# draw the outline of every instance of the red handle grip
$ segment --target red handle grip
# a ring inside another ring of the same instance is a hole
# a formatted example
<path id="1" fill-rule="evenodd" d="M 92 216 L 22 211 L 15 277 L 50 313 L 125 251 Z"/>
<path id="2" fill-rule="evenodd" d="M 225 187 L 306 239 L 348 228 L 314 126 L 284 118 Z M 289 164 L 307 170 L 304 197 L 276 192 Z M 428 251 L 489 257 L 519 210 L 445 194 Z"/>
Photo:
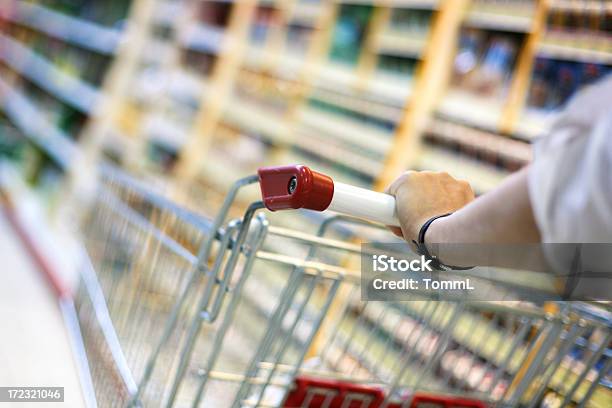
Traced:
<path id="1" fill-rule="evenodd" d="M 302 208 L 320 211 L 327 209 L 334 195 L 334 182 L 329 176 L 313 171 L 309 167 L 301 165 L 292 165 L 290 166 L 268 167 L 258 169 L 262 198 L 266 208 L 272 211 L 287 209 L 297 209 Z"/>

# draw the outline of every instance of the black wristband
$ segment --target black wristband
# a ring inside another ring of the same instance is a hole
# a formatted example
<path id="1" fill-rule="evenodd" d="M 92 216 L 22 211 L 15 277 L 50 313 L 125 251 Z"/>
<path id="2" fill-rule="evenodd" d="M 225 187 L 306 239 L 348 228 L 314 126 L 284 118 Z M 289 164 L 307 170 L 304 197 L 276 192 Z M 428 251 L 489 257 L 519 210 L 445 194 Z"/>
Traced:
<path id="1" fill-rule="evenodd" d="M 418 237 L 417 240 L 417 244 L 421 245 L 425 245 L 425 235 L 430 225 L 436 220 L 440 218 L 446 217 L 451 215 L 453 213 L 445 213 L 447 214 L 438 215 L 431 218 L 426 221 L 422 226 L 419 231 Z"/>
<path id="2" fill-rule="evenodd" d="M 431 260 L 431 264 L 434 269 L 440 270 L 444 271 L 449 269 L 456 270 L 468 270 L 474 267 L 461 267 L 443 264 L 436 256 L 431 255 L 427 248 L 425 241 L 425 236 L 428 229 L 432 223 L 436 220 L 440 218 L 446 217 L 451 215 L 453 213 L 447 213 L 432 217 L 425 222 L 420 229 L 418 234 L 417 241 L 412 241 L 416 245 L 417 251 L 420 255 L 423 255 L 426 259 Z"/>

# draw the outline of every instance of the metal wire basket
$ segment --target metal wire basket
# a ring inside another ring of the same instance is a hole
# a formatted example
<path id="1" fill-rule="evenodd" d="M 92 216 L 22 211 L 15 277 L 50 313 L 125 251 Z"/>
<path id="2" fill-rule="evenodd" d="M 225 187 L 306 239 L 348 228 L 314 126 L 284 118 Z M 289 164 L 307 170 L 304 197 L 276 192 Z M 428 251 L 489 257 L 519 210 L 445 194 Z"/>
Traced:
<path id="1" fill-rule="evenodd" d="M 271 226 L 262 209 L 318 207 L 325 198 L 300 195 L 328 191 L 327 178 L 300 166 L 269 170 L 236 182 L 215 219 L 209 220 L 182 208 L 116 169 L 104 166 L 96 199 L 84 228 L 90 262 L 83 268 L 76 303 L 98 404 L 104 407 L 124 406 L 279 407 L 388 407 L 581 406 L 612 407 L 610 376 L 612 331 L 610 313 L 579 303 L 560 303 L 548 311 L 534 305 L 499 302 L 454 302 L 419 298 L 412 301 L 367 302 L 361 299 L 358 264 L 362 248 L 358 242 L 390 238 L 380 226 L 344 216 L 322 218 L 316 234 L 301 231 L 297 214 L 294 226 Z M 394 216 L 394 204 L 385 196 L 333 182 L 330 208 L 389 224 Z M 241 219 L 225 220 L 241 189 L 262 181 L 263 201 L 250 204 Z M 348 208 L 355 198 L 363 199 L 357 209 Z"/>

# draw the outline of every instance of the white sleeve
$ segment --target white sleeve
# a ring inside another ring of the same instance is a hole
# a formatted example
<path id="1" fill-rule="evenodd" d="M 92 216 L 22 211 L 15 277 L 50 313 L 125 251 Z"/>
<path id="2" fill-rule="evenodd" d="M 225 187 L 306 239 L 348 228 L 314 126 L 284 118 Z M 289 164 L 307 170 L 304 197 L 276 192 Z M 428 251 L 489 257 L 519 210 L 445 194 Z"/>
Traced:
<path id="1" fill-rule="evenodd" d="M 612 243 L 612 75 L 605 80 L 590 87 L 571 101 L 567 109 L 553 126 L 550 135 L 535 145 L 535 157 L 529 176 L 529 192 L 535 218 L 541 233 L 543 242 L 580 243 L 601 242 Z"/>
<path id="2" fill-rule="evenodd" d="M 578 274 L 578 280 L 571 279 L 566 282 L 565 295 L 575 299 L 590 299 L 609 300 L 612 289 L 610 274 L 612 267 L 612 252 L 609 245 L 580 245 L 590 243 L 612 243 L 612 76 L 607 80 L 593 86 L 572 100 L 567 109 L 553 126 L 549 136 L 535 144 L 535 159 L 531 167 L 529 177 L 529 192 L 533 210 L 544 243 L 572 243 L 576 245 L 544 245 L 544 252 L 549 263 L 555 272 L 564 276 Z"/>

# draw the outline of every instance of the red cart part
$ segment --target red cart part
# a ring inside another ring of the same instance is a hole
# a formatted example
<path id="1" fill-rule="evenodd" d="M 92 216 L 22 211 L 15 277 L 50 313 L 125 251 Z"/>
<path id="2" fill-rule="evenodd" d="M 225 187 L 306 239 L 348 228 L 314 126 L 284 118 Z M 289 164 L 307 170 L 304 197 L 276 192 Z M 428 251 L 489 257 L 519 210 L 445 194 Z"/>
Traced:
<path id="1" fill-rule="evenodd" d="M 418 393 L 413 396 L 410 408 L 431 408 L 435 407 L 446 408 L 487 408 L 487 405 L 483 402 L 478 400 L 446 396 L 436 396 Z M 388 408 L 400 408 L 400 404 Z"/>
<path id="2" fill-rule="evenodd" d="M 486 404 L 479 400 L 447 396 L 438 396 L 429 394 L 417 393 L 413 395 L 409 407 L 404 406 L 400 403 L 391 403 L 387 405 L 383 405 L 385 394 L 380 388 L 352 383 L 344 381 L 319 379 L 304 377 L 296 377 L 293 390 L 289 394 L 283 406 L 285 408 L 376 408 L 384 407 L 389 408 L 487 408 Z"/>
<path id="3" fill-rule="evenodd" d="M 384 392 L 378 388 L 334 380 L 317 379 L 302 377 L 297 377 L 294 382 L 295 387 L 289 394 L 285 401 L 283 408 L 290 408 L 305 407 L 312 408 L 378 408 L 384 400 Z"/>
<path id="4" fill-rule="evenodd" d="M 327 209 L 332 200 L 334 193 L 334 183 L 331 178 L 323 174 L 316 172 L 305 166 L 299 165 L 268 167 L 258 169 L 261 191 L 264 204 L 271 211 L 286 209 L 297 209 L 302 208 L 320 211 Z"/>

